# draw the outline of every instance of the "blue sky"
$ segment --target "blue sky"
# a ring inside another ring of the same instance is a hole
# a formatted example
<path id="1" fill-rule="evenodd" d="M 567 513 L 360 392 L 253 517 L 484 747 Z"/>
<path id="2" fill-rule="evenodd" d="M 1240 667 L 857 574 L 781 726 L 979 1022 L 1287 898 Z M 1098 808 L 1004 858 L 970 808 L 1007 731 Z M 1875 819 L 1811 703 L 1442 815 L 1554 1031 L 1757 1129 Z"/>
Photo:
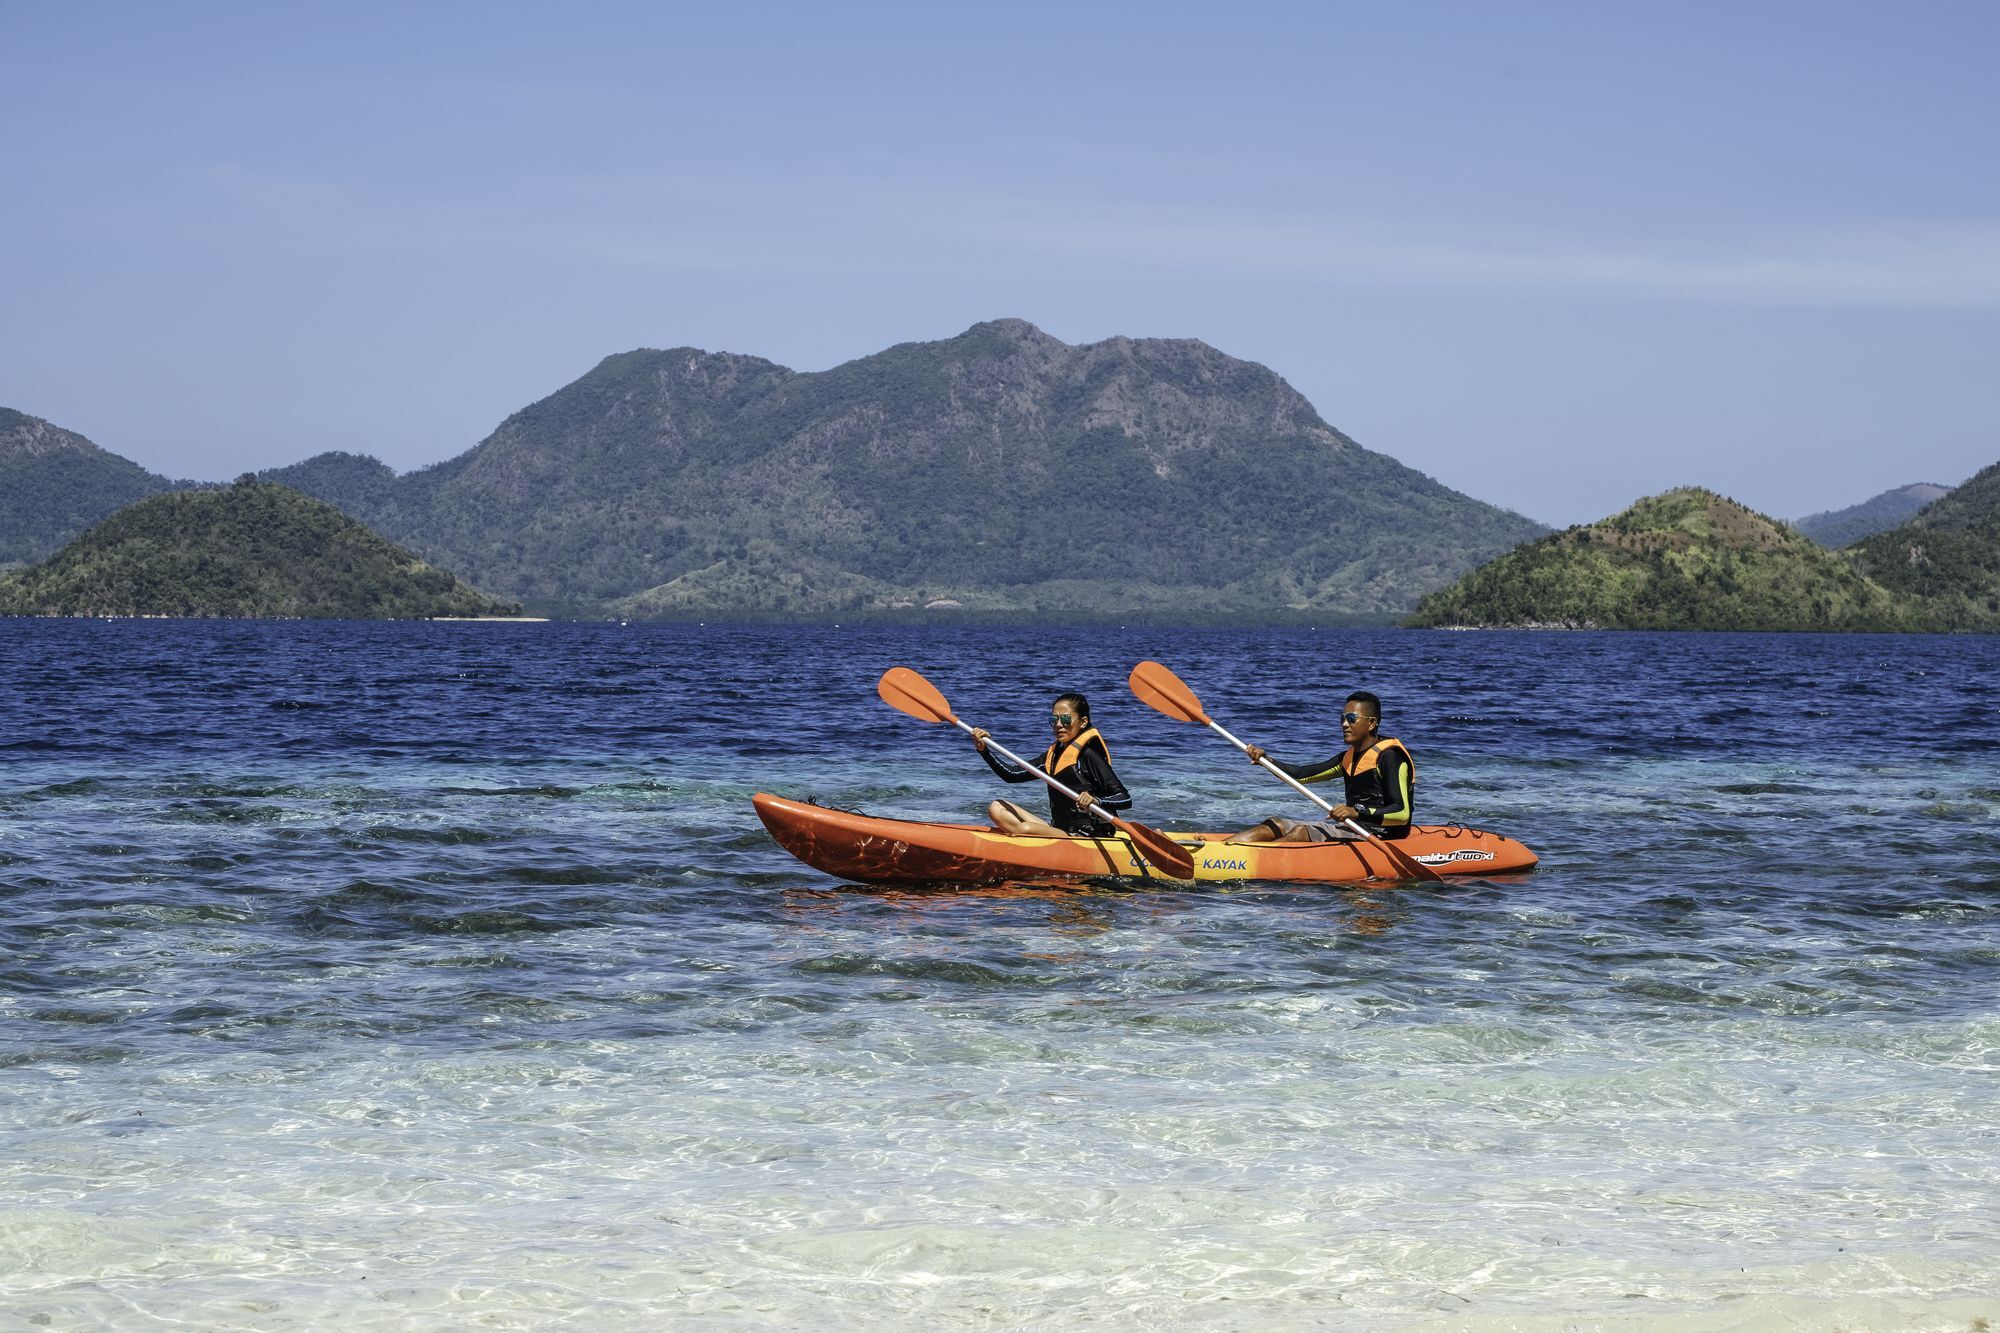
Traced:
<path id="1" fill-rule="evenodd" d="M 641 346 L 739 351 L 808 371 L 1001 316 L 1023 317 L 1070 343 L 1123 335 L 1197 338 L 1281 373 L 1338 429 L 1458 489 L 1554 524 L 1591 521 L 1670 485 L 1705 484 L 1782 518 L 1844 505 L 1908 481 L 1959 482 L 2000 453 L 2000 3 L 1664 3 L 1088 5 L 736 4 L 121 5 L 1 1 L 0 404 L 48 418 L 160 473 L 212 480 L 345 447 L 408 469 L 451 457 L 610 354 Z"/>

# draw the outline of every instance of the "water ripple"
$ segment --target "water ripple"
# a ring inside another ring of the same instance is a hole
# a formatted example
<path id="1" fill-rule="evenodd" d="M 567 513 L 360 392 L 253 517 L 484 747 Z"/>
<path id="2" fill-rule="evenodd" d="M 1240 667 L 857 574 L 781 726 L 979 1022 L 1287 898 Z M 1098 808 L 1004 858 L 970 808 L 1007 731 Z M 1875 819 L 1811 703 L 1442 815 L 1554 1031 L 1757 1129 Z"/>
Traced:
<path id="1" fill-rule="evenodd" d="M 0 744 L 0 1307 L 53 1326 L 659 1326 L 661 1322 L 871 1326 L 1602 1327 L 1633 1318 L 1764 1326 L 1971 1325 L 2000 1252 L 1988 1105 L 2000 1061 L 2000 785 L 1993 779 L 2000 658 L 1991 639 L 736 627 L 267 625 L 0 621 L 0 677 L 16 684 Z M 1513 832 L 1545 857 L 1534 876 L 1436 887 L 846 886 L 791 861 L 748 812 L 758 788 L 912 818 L 972 818 L 997 791 L 964 737 L 884 710 L 872 686 L 886 664 L 916 665 L 1007 743 L 1033 749 L 1055 690 L 1083 686 L 1148 821 L 1237 828 L 1297 805 L 1210 736 L 1139 707 L 1119 684 L 1141 657 L 1172 662 L 1224 724 L 1294 760 L 1329 753 L 1331 697 L 1375 687 L 1420 760 L 1422 815 Z M 1943 719 L 1912 737 L 1895 717 Z"/>

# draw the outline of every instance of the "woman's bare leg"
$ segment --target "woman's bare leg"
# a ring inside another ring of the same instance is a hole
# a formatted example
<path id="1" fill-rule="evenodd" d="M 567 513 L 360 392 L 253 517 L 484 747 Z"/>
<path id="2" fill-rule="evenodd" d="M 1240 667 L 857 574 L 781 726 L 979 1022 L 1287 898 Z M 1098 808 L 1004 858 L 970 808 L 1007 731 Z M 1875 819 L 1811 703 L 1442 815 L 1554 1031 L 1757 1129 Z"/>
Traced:
<path id="1" fill-rule="evenodd" d="M 989 805 L 988 814 L 993 823 L 1004 833 L 1017 836 L 1035 835 L 1044 836 L 1065 836 L 1061 831 L 1011 802 L 996 800 Z"/>

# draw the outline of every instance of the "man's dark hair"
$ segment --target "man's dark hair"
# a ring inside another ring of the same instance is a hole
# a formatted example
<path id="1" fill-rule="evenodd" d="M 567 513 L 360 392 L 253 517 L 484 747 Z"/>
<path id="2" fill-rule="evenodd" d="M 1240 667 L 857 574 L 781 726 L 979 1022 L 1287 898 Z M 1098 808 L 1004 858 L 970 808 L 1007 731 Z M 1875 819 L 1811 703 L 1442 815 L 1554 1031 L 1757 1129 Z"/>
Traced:
<path id="1" fill-rule="evenodd" d="M 1086 697 L 1080 693 L 1070 692 L 1061 695 L 1054 701 L 1058 705 L 1068 704 L 1075 712 L 1081 721 L 1088 722 L 1090 715 L 1090 709 Z"/>
<path id="2" fill-rule="evenodd" d="M 1381 704 L 1379 698 L 1373 693 L 1366 691 L 1354 691 L 1347 698 L 1346 703 L 1364 705 L 1368 713 L 1378 720 L 1381 716 Z"/>

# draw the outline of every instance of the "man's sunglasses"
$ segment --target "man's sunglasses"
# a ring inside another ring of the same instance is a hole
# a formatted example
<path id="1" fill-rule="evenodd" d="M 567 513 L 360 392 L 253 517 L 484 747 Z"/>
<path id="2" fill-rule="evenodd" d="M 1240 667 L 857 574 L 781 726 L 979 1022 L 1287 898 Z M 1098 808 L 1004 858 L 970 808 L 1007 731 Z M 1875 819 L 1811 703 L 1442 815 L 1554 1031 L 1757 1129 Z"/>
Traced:
<path id="1" fill-rule="evenodd" d="M 1356 724 L 1363 719 L 1363 715 L 1354 711 L 1348 711 L 1341 714 L 1341 721 L 1346 724 Z"/>

